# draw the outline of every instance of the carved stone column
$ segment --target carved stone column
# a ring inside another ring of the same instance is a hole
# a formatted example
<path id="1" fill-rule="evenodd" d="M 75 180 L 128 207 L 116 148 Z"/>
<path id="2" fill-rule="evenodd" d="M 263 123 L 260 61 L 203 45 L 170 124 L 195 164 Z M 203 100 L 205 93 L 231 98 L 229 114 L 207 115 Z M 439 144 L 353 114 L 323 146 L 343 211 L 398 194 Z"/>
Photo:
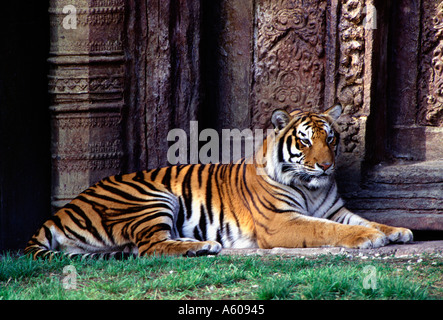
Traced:
<path id="1" fill-rule="evenodd" d="M 343 114 L 338 121 L 341 131 L 341 145 L 339 165 L 344 168 L 346 179 L 338 179 L 344 181 L 348 184 L 358 184 L 361 176 L 361 165 L 365 158 L 366 146 L 365 140 L 367 119 L 370 113 L 371 83 L 371 50 L 364 50 L 368 43 L 372 41 L 372 30 L 364 28 L 365 6 L 372 4 L 371 0 L 340 0 L 335 3 L 338 7 L 334 10 L 337 16 L 338 61 L 336 67 L 337 72 L 336 99 L 343 107 Z"/>
<path id="2" fill-rule="evenodd" d="M 427 126 L 443 126 L 443 1 L 437 1 L 431 2 L 427 1 L 423 1 L 423 28 L 422 32 L 421 55 L 422 57 L 420 67 L 421 74 L 420 83 L 420 105 L 418 115 L 418 120 L 419 124 Z"/>
<path id="3" fill-rule="evenodd" d="M 49 92 L 51 97 L 52 138 L 51 142 L 52 164 L 52 204 L 56 209 L 74 197 L 84 189 L 106 176 L 117 173 L 122 169 L 124 155 L 122 143 L 122 110 L 124 106 L 123 92 L 124 86 L 124 71 L 123 37 L 125 13 L 125 0 L 51 0 L 50 5 L 51 43 L 50 54 Z"/>

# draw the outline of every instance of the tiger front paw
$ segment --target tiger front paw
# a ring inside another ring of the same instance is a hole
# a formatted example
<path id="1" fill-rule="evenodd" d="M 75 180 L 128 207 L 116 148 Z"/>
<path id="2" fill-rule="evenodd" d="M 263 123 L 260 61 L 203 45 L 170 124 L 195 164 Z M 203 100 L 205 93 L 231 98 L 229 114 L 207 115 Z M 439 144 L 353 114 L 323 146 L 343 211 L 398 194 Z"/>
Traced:
<path id="1" fill-rule="evenodd" d="M 216 255 L 220 252 L 222 248 L 221 244 L 215 241 L 204 241 L 200 242 L 195 242 L 191 243 L 189 249 L 186 251 L 185 256 L 189 257 L 200 256 L 212 255 Z"/>
<path id="2" fill-rule="evenodd" d="M 394 242 L 407 243 L 413 241 L 413 235 L 411 230 L 406 228 L 396 227 L 392 227 L 385 231 L 386 236 L 388 237 L 389 241 Z"/>
<path id="3" fill-rule="evenodd" d="M 386 245 L 389 241 L 386 235 L 382 232 L 376 229 L 371 228 L 361 227 L 360 230 L 344 241 L 344 246 L 349 248 L 364 249 L 378 248 Z"/>
<path id="4" fill-rule="evenodd" d="M 411 231 L 409 229 L 401 227 L 394 227 L 387 225 L 386 225 L 373 222 L 370 225 L 371 227 L 379 230 L 385 234 L 389 240 L 390 242 L 405 243 L 413 241 L 413 235 Z"/>

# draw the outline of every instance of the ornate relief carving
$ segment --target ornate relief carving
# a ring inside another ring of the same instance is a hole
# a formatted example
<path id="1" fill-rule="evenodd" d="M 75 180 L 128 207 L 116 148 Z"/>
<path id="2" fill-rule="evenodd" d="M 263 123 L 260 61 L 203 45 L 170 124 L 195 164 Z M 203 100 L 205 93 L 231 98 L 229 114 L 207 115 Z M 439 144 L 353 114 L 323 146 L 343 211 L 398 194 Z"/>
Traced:
<path id="1" fill-rule="evenodd" d="M 347 163 L 351 159 L 347 159 L 351 154 L 354 161 L 358 159 L 362 160 L 364 156 L 364 151 L 365 126 L 366 118 L 360 116 L 368 116 L 363 111 L 363 105 L 364 89 L 363 85 L 364 67 L 365 58 L 364 53 L 365 43 L 363 22 L 365 2 L 364 0 L 341 0 L 340 4 L 341 8 L 339 17 L 338 32 L 339 51 L 338 72 L 338 77 L 336 93 L 336 98 L 342 105 L 344 109 L 344 114 L 338 121 L 341 131 L 342 144 L 341 145 L 341 150 L 345 155 L 342 159 L 343 163 Z"/>
<path id="2" fill-rule="evenodd" d="M 102 159 L 77 159 L 67 158 L 65 159 L 56 157 L 58 158 L 54 158 L 52 163 L 58 171 L 67 174 L 82 172 L 97 171 L 115 171 L 121 169 L 121 159 L 115 159 L 115 157 L 111 157 Z M 91 183 L 90 181 L 87 186 L 75 187 L 75 185 L 69 186 L 76 189 L 85 190 Z M 70 198 L 76 195 L 70 194 Z"/>
<path id="3" fill-rule="evenodd" d="M 422 41 L 421 46 L 420 73 L 419 88 L 420 102 L 418 114 L 418 122 L 423 125 L 439 126 L 443 126 L 443 1 L 435 2 L 423 1 Z"/>
<path id="4" fill-rule="evenodd" d="M 363 81 L 364 59 L 364 29 L 362 23 L 364 16 L 363 17 L 364 0 L 342 0 L 341 13 L 338 29 L 339 33 L 340 53 L 339 64 L 338 68 L 339 78 L 337 88 L 337 98 L 344 108 L 344 113 L 347 114 L 358 116 L 363 103 Z"/>
<path id="5" fill-rule="evenodd" d="M 49 10 L 50 16 L 50 25 L 52 29 L 58 31 L 51 33 L 50 53 L 56 54 L 83 53 L 82 54 L 111 52 L 122 53 L 123 49 L 122 34 L 124 26 L 125 10 L 124 1 L 74 1 L 52 0 Z M 77 29 L 66 29 L 62 27 L 64 18 L 68 15 L 62 11 L 67 4 L 76 7 L 76 15 Z"/>
<path id="6" fill-rule="evenodd" d="M 70 1 L 62 0 L 52 0 L 50 9 L 51 31 L 49 90 L 52 104 L 50 108 L 52 115 L 52 141 L 51 145 L 53 176 L 53 206 L 59 207 L 77 195 L 79 191 L 83 190 L 103 177 L 118 173 L 122 169 L 124 157 L 121 109 L 124 105 L 124 77 L 125 71 L 122 40 L 124 30 L 125 0 Z M 76 29 L 63 28 L 63 20 L 66 15 L 63 11 L 64 5 L 71 5 L 76 8 L 77 22 Z"/>
<path id="7" fill-rule="evenodd" d="M 293 109 L 298 108 L 319 111 L 327 107 L 323 105 L 324 98 L 325 64 L 324 49 L 326 33 L 326 20 L 325 13 L 327 1 L 318 0 L 292 0 L 269 1 L 263 0 L 258 3 L 256 15 L 255 71 L 254 84 L 256 105 L 253 109 L 252 127 L 267 127 L 270 114 L 277 108 Z M 344 115 L 340 120 L 343 142 L 342 151 L 356 159 L 364 159 L 364 140 L 366 115 L 363 111 L 364 88 L 363 84 L 365 52 L 365 31 L 363 25 L 365 0 L 342 0 L 338 2 L 337 30 L 339 57 L 336 68 L 337 72 L 336 98 L 344 108 Z"/>
<path id="8" fill-rule="evenodd" d="M 108 77 L 108 76 L 87 77 L 79 78 L 81 77 L 69 78 L 57 77 L 49 76 L 49 89 L 50 93 L 54 94 L 65 93 L 73 94 L 90 93 L 108 93 L 123 92 L 123 75 L 117 75 Z"/>
<path id="9" fill-rule="evenodd" d="M 93 53 L 102 52 L 114 52 L 121 53 L 123 49 L 122 39 L 115 39 L 117 40 L 95 41 L 75 41 L 77 40 L 62 42 L 56 42 L 58 41 L 51 42 L 51 46 L 50 50 L 52 53 L 57 52 L 63 53 L 76 52 L 86 53 L 89 52 Z"/>
<path id="10" fill-rule="evenodd" d="M 63 129 L 70 129 L 68 130 L 77 129 L 103 128 L 119 127 L 122 121 L 122 120 L 120 115 L 106 115 L 90 117 L 81 116 L 81 117 L 72 116 L 66 115 L 68 116 L 57 116 L 53 118 L 57 123 L 58 128 Z"/>
<path id="11" fill-rule="evenodd" d="M 340 135 L 342 143 L 340 145 L 342 152 L 347 153 L 353 153 L 356 149 L 363 141 L 365 132 L 361 128 L 361 124 L 359 120 L 348 115 L 343 115 L 337 122 L 340 128 Z"/>
<path id="12" fill-rule="evenodd" d="M 255 69 L 254 83 L 257 105 L 253 108 L 252 121 L 253 127 L 267 127 L 271 112 L 277 108 L 321 110 L 323 101 L 324 79 L 324 65 L 325 13 L 326 1 L 316 0 L 283 0 L 277 1 L 263 0 L 258 2 L 256 18 Z"/>
<path id="13" fill-rule="evenodd" d="M 70 159 L 74 158 L 92 160 L 99 159 L 116 158 L 120 158 L 124 155 L 121 151 L 122 146 L 122 142 L 119 138 L 114 141 L 112 143 L 111 141 L 105 142 L 87 143 L 72 141 L 68 143 L 59 143 L 57 147 L 60 151 L 57 155 L 52 158 L 56 159 Z"/>
<path id="14" fill-rule="evenodd" d="M 124 18 L 124 5 L 119 7 L 109 7 L 87 8 L 80 8 L 76 10 L 76 14 L 78 15 L 77 24 L 81 26 L 87 26 L 91 25 L 96 26 L 111 25 L 115 24 L 122 23 Z M 53 19 L 51 21 L 51 26 L 57 26 L 60 22 L 61 24 L 66 15 L 67 14 L 63 12 L 63 8 L 52 8 L 48 11 L 53 15 Z"/>
<path id="15" fill-rule="evenodd" d="M 69 161 L 83 161 L 86 163 L 81 166 L 77 165 L 76 167 L 81 167 L 83 171 L 94 170 L 100 167 L 95 164 L 91 165 L 89 164 L 97 161 L 113 159 L 119 161 L 124 157 L 121 130 L 121 117 L 117 115 L 107 114 L 67 114 L 53 116 L 53 136 L 51 150 L 52 157 L 54 161 L 58 162 L 57 168 L 61 169 L 60 164 L 60 160 L 67 164 L 63 168 L 68 168 Z M 68 171 L 74 171 L 73 167 Z"/>

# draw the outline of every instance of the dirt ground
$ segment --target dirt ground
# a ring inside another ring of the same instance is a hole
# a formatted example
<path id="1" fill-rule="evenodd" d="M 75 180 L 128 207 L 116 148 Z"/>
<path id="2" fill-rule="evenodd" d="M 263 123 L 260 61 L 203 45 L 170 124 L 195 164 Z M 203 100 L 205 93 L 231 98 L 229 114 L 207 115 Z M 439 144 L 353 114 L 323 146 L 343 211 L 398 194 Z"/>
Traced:
<path id="1" fill-rule="evenodd" d="M 390 256 L 399 257 L 412 256 L 426 254 L 438 254 L 443 255 L 443 241 L 418 241 L 406 244 L 393 244 L 383 247 L 375 249 L 351 249 L 332 247 L 334 248 L 284 248 L 262 249 L 223 249 L 220 255 L 278 255 L 310 257 L 325 254 L 330 254 L 334 255 L 339 254 L 343 254 L 371 256 Z"/>

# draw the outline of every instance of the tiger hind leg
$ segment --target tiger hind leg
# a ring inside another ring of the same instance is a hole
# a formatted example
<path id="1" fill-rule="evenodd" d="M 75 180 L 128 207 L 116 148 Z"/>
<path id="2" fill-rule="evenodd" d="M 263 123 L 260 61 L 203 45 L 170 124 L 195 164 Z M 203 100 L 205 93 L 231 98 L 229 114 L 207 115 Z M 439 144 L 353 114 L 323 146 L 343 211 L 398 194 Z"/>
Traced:
<path id="1" fill-rule="evenodd" d="M 67 251 L 62 251 L 55 248 L 39 242 L 36 237 L 33 237 L 28 243 L 24 251 L 24 255 L 32 257 L 35 261 L 36 259 L 51 260 L 58 257 L 78 258 L 83 259 L 100 259 L 107 260 L 111 259 L 120 260 L 124 260 L 137 255 L 132 250 L 125 250 L 122 248 L 112 248 L 108 251 L 96 252 L 89 252 L 82 250 L 77 247 L 67 248 L 66 247 Z"/>
<path id="2" fill-rule="evenodd" d="M 182 256 L 193 257 L 198 256 L 213 255 L 217 255 L 221 251 L 222 247 L 220 243 L 213 241 L 183 241 L 179 239 L 175 239 L 173 240 L 166 240 L 156 244 L 148 249 L 146 250 L 143 245 L 139 248 L 140 252 L 139 255 L 163 255 Z"/>
<path id="3" fill-rule="evenodd" d="M 78 199 L 70 203 L 62 209 L 54 216 L 47 220 L 37 232 L 30 239 L 24 251 L 25 255 L 30 256 L 34 259 L 41 258 L 41 259 L 50 260 L 57 257 L 62 257 L 88 259 L 125 259 L 137 254 L 136 248 L 128 241 L 118 244 L 114 243 L 108 238 L 104 237 L 105 231 L 98 232 L 84 211 L 80 208 Z M 79 221 L 78 216 L 82 215 L 83 219 Z M 77 217 L 73 213 L 77 213 Z"/>
<path id="4" fill-rule="evenodd" d="M 135 242 L 138 248 L 140 256 L 157 255 L 186 256 L 191 257 L 209 255 L 215 255 L 219 253 L 222 248 L 221 244 L 215 241 L 200 241 L 192 239 L 179 238 L 175 239 L 171 238 L 170 224 L 160 223 L 141 231 L 139 235 L 136 235 L 137 240 Z"/>
<path id="5" fill-rule="evenodd" d="M 122 234 L 126 234 L 133 245 L 137 247 L 139 256 L 159 255 L 186 256 L 216 255 L 221 251 L 222 245 L 215 241 L 201 241 L 190 238 L 183 238 L 179 237 L 180 231 L 176 228 L 180 228 L 183 226 L 177 226 L 175 219 L 177 218 L 180 207 L 179 200 L 172 194 L 164 192 L 161 197 L 157 197 L 149 199 L 141 206 L 140 212 L 137 207 L 126 209 L 126 214 L 113 215 L 111 211 L 108 211 L 107 222 L 110 225 L 120 226 Z"/>

